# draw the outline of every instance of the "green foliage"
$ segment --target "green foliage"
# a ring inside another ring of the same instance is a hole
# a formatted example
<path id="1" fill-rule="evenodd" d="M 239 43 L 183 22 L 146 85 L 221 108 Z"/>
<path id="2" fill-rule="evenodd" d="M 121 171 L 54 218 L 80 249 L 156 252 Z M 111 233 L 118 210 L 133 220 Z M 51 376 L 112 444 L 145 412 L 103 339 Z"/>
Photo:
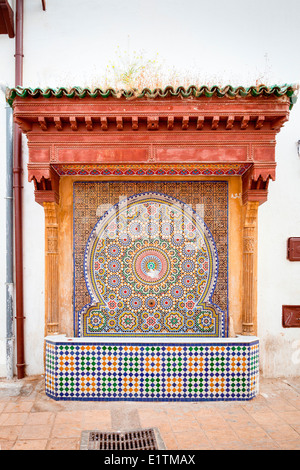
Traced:
<path id="1" fill-rule="evenodd" d="M 115 59 L 110 61 L 106 68 L 106 72 L 103 78 L 103 84 L 104 88 L 113 88 L 117 90 L 125 89 L 126 90 L 139 90 L 146 87 L 151 87 L 158 82 L 162 72 L 162 65 L 158 59 L 158 55 L 154 58 L 147 58 L 144 52 L 133 51 L 133 53 L 126 51 L 123 52 L 118 48 Z"/>

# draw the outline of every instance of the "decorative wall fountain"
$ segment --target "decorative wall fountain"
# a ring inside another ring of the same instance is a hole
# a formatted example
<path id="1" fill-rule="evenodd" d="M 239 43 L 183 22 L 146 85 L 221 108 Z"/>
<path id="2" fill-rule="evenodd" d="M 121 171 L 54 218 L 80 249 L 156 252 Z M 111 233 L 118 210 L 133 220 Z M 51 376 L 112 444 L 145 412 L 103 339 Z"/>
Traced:
<path id="1" fill-rule="evenodd" d="M 249 400 L 257 394 L 259 378 L 259 340 L 256 336 L 256 258 L 258 205 L 266 201 L 269 179 L 275 179 L 275 136 L 288 117 L 293 87 L 211 88 L 168 89 L 162 90 L 144 90 L 140 95 L 97 90 L 11 90 L 9 100 L 14 108 L 14 118 L 28 138 L 29 157 L 28 170 L 29 181 L 34 181 L 36 201 L 45 208 L 46 263 L 45 328 L 45 385 L 47 395 L 58 400 Z"/>

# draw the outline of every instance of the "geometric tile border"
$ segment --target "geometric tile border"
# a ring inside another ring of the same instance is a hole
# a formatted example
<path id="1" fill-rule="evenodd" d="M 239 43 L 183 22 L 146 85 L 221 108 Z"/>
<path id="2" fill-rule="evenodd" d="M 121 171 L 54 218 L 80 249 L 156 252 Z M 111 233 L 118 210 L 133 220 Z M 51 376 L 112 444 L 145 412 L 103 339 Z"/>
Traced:
<path id="1" fill-rule="evenodd" d="M 158 342 L 146 340 L 142 342 L 129 337 L 127 342 L 100 338 L 89 341 L 85 338 L 68 338 L 64 336 L 46 337 L 46 361 L 45 384 L 46 394 L 56 400 L 97 401 L 232 401 L 250 400 L 257 395 L 259 380 L 259 338 L 253 337 L 223 338 L 219 340 L 183 341 L 175 342 L 174 340 Z"/>
<path id="2" fill-rule="evenodd" d="M 182 165 L 179 169 L 173 164 L 162 164 L 158 165 L 144 164 L 120 164 L 116 165 L 112 164 L 53 164 L 52 167 L 60 176 L 66 175 L 77 176 L 133 176 L 162 176 L 166 175 L 173 176 L 242 176 L 250 167 L 252 163 L 214 163 L 213 165 L 208 163 L 197 164 L 193 163 L 189 164 L 187 163 Z"/>

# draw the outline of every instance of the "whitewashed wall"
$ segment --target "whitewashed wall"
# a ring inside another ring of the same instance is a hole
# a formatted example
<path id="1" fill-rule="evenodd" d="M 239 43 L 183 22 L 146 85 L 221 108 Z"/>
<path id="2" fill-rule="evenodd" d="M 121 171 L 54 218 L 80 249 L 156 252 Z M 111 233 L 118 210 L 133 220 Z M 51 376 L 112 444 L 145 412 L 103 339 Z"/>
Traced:
<path id="1" fill-rule="evenodd" d="M 298 0 L 286 0 L 284 4 L 276 0 L 252 0 L 251 5 L 237 0 L 206 2 L 199 0 L 154 0 L 150 3 L 142 0 L 90 0 L 86 2 L 78 0 L 46 0 L 47 10 L 43 12 L 40 0 L 26 0 L 24 24 L 24 87 L 92 86 L 99 83 L 99 77 L 104 75 L 108 64 L 117 61 L 120 54 L 125 51 L 132 53 L 142 51 L 145 58 L 157 57 L 167 71 L 174 66 L 193 81 L 195 76 L 215 84 L 251 85 L 262 81 L 268 85 L 300 82 L 299 46 L 300 34 L 298 23 L 300 16 L 300 4 Z M 300 236 L 300 160 L 296 151 L 296 142 L 300 137 L 300 106 L 298 102 L 292 111 L 290 120 L 279 134 L 276 155 L 278 166 L 276 182 L 270 184 L 269 201 L 259 209 L 259 243 L 258 308 L 259 334 L 261 341 L 261 366 L 265 376 L 300 375 L 300 335 L 297 329 L 282 329 L 281 324 L 281 309 L 283 304 L 300 304 L 300 263 L 292 263 L 286 260 L 286 239 L 291 236 Z M 27 183 L 27 158 L 26 139 L 24 139 L 24 248 L 25 329 L 27 374 L 43 373 L 44 291 L 44 217 L 42 208 L 34 202 L 33 183 Z M 0 186 L 0 215 L 3 228 L 0 233 L 0 377 L 5 374 L 5 184 Z M 0 35 L 0 82 L 14 87 L 14 40 Z M 0 149 L 3 179 L 5 164 L 5 102 L 0 91 Z"/>
<path id="2" fill-rule="evenodd" d="M 259 333 L 261 340 L 261 365 L 264 375 L 270 377 L 277 376 L 300 375 L 300 330 L 293 328 L 282 328 L 282 305 L 300 305 L 300 263 L 287 260 L 287 238 L 300 236 L 300 159 L 298 155 L 296 142 L 300 139 L 300 106 L 298 102 L 291 112 L 290 119 L 278 135 L 276 152 L 277 170 L 276 181 L 270 183 L 268 201 L 259 208 L 259 231 L 258 284 L 258 305 Z"/>
<path id="3" fill-rule="evenodd" d="M 5 180 L 6 168 L 6 112 L 5 87 L 9 84 L 13 83 L 14 77 L 13 59 L 14 51 L 14 42 L 6 36 L 0 36 L 0 160 L 2 181 L 0 185 L 0 218 L 1 222 L 0 229 L 0 377 L 6 375 L 6 287 L 6 261 L 5 263 L 6 255 L 6 184 Z"/>

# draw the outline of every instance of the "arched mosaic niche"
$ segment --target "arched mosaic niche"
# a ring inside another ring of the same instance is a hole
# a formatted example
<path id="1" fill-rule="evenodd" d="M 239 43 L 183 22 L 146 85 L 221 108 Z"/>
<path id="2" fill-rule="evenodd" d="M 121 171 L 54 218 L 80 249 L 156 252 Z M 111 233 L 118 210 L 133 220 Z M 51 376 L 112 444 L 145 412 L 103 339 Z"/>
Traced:
<path id="1" fill-rule="evenodd" d="M 91 300 L 79 313 L 79 336 L 124 336 L 203 336 L 214 337 L 225 336 L 225 313 L 211 301 L 218 277 L 218 255 L 216 245 L 210 231 L 201 216 L 187 204 L 173 197 L 156 192 L 146 192 L 124 198 L 103 214 L 94 227 L 87 242 L 84 257 L 84 274 L 86 284 Z"/>

